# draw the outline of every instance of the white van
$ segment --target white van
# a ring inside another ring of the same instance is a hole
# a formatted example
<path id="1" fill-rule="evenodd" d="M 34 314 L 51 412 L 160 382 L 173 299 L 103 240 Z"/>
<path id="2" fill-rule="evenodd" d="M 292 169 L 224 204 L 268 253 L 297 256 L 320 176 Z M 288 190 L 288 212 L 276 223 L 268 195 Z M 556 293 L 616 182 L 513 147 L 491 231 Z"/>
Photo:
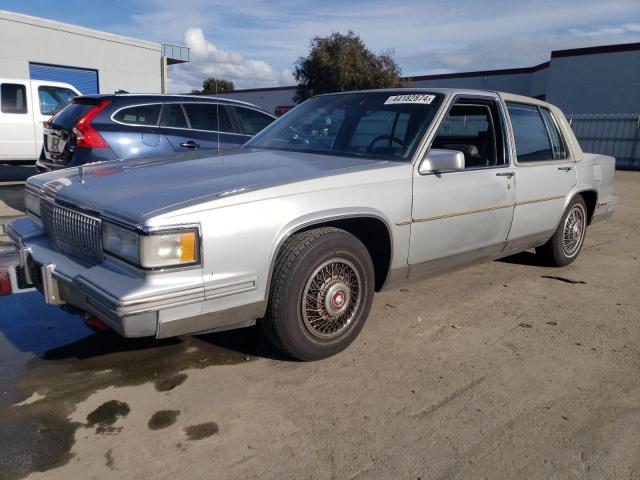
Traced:
<path id="1" fill-rule="evenodd" d="M 69 103 L 72 97 L 82 94 L 70 84 L 64 83 L 40 80 L 21 80 L 0 78 L 0 163 L 16 163 L 36 161 L 42 152 L 43 140 L 43 123 Z"/>

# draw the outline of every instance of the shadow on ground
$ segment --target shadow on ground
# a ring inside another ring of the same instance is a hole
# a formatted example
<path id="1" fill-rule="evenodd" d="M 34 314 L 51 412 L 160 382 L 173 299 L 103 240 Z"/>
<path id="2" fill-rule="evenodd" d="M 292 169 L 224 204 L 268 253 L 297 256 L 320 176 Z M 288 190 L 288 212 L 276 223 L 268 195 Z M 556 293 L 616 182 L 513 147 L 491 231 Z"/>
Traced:
<path id="1" fill-rule="evenodd" d="M 502 258 L 496 261 L 504 263 L 514 264 L 528 266 L 533 266 L 546 267 L 548 266 L 541 257 L 537 255 L 533 252 L 526 251 L 517 254 Z"/>
<path id="2" fill-rule="evenodd" d="M 37 172 L 35 165 L 20 165 L 4 164 L 0 164 L 0 182 L 8 182 L 25 181 L 29 177 L 38 173 Z"/>

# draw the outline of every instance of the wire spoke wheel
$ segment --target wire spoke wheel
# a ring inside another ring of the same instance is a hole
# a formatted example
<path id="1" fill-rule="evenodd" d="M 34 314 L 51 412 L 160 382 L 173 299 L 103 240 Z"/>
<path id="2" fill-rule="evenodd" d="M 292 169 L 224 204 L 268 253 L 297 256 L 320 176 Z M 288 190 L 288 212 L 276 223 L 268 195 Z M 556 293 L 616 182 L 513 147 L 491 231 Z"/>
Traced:
<path id="1" fill-rule="evenodd" d="M 586 213 L 581 204 L 576 204 L 571 209 L 565 220 L 563 230 L 562 245 L 564 253 L 569 257 L 574 256 L 580 249 L 584 237 L 586 222 L 585 223 Z"/>
<path id="2" fill-rule="evenodd" d="M 338 336 L 348 328 L 356 316 L 361 298 L 361 289 L 362 281 L 357 268 L 349 260 L 342 258 L 333 258 L 323 263 L 311 274 L 303 292 L 301 302 L 302 315 L 305 326 L 312 335 L 322 339 L 326 339 Z"/>

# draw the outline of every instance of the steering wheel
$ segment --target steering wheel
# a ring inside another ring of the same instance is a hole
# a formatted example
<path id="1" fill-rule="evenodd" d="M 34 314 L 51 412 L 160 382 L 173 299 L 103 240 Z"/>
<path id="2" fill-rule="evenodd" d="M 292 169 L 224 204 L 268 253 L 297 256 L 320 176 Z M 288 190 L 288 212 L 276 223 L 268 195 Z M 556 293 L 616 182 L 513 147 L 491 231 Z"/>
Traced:
<path id="1" fill-rule="evenodd" d="M 313 139 L 313 137 L 299 130 L 292 126 L 287 127 L 294 133 L 293 140 L 295 140 L 305 144 L 305 145 L 309 145 Z"/>
<path id="2" fill-rule="evenodd" d="M 374 138 L 370 143 L 368 147 L 368 148 L 370 152 L 373 148 L 374 144 L 380 141 L 381 140 L 389 140 L 390 142 L 394 142 L 398 144 L 404 148 L 406 148 L 406 143 L 402 140 L 399 138 L 392 135 L 388 135 L 386 134 L 384 135 L 380 135 Z"/>

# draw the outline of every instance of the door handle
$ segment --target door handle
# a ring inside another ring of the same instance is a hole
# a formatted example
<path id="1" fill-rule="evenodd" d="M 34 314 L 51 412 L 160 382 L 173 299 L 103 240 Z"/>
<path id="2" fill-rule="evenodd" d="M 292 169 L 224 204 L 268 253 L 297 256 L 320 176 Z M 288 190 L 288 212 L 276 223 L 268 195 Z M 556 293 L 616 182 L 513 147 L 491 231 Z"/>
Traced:
<path id="1" fill-rule="evenodd" d="M 496 176 L 503 176 L 509 178 L 509 179 L 514 176 L 514 172 L 500 172 L 496 173 Z"/>
<path id="2" fill-rule="evenodd" d="M 558 167 L 559 172 L 560 171 L 563 171 L 567 172 L 571 171 L 573 167 Z"/>
<path id="3" fill-rule="evenodd" d="M 182 147 L 190 149 L 196 149 L 200 148 L 200 145 L 197 143 L 191 140 L 189 141 L 183 142 L 179 144 Z"/>

